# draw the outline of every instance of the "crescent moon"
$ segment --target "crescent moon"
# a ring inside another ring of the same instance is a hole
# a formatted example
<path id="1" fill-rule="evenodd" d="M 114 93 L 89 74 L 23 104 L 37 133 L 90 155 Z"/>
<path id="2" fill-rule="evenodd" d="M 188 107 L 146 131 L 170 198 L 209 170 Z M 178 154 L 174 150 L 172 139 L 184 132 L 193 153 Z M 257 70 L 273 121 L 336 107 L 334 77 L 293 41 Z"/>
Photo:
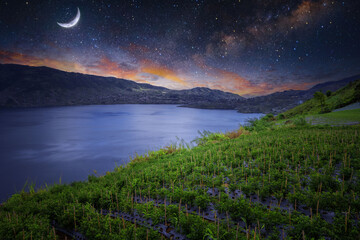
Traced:
<path id="1" fill-rule="evenodd" d="M 80 11 L 78 7 L 77 10 L 77 14 L 75 18 L 71 21 L 67 23 L 61 23 L 57 22 L 58 25 L 64 28 L 69 28 L 73 27 L 79 22 L 80 18 Z"/>

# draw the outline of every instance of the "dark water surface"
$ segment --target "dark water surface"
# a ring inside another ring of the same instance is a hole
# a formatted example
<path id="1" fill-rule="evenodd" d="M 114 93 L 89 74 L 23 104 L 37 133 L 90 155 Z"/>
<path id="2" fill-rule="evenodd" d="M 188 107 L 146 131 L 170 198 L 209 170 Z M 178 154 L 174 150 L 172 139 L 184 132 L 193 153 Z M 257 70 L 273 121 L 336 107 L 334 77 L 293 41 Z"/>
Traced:
<path id="1" fill-rule="evenodd" d="M 198 130 L 223 131 L 234 130 L 247 119 L 261 116 L 261 114 L 241 114 L 231 110 L 207 110 L 175 107 L 175 105 L 96 105 L 92 106 L 80 106 L 45 108 L 5 110 L 0 110 L 0 201 L 4 201 L 12 194 L 22 189 L 26 181 L 41 186 L 58 182 L 61 177 L 63 183 L 68 183 L 77 180 L 84 180 L 96 170 L 99 174 L 113 170 L 116 165 L 120 165 L 128 162 L 130 156 L 161 148 L 177 141 L 177 137 L 188 142 L 199 136 Z"/>

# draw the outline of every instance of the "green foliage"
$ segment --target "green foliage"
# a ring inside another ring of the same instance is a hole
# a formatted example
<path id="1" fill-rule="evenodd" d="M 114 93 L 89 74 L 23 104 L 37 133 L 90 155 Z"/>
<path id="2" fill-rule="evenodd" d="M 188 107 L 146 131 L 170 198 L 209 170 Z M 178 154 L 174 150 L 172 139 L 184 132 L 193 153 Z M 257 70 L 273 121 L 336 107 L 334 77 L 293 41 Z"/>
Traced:
<path id="1" fill-rule="evenodd" d="M 277 120 L 281 120 L 285 119 L 285 115 L 282 113 L 281 113 L 277 116 Z"/>
<path id="2" fill-rule="evenodd" d="M 231 139 L 225 135 L 226 134 L 220 133 L 214 133 L 207 131 L 202 131 L 204 132 L 198 131 L 198 132 L 200 136 L 193 141 L 198 145 L 204 145 L 219 142 L 221 141 Z"/>
<path id="3" fill-rule="evenodd" d="M 202 209 L 206 209 L 211 201 L 210 202 L 210 198 L 207 196 L 201 195 L 197 195 L 199 196 L 196 196 L 195 200 L 195 204 L 201 208 Z"/>
<path id="4" fill-rule="evenodd" d="M 267 120 L 270 118 L 263 118 L 259 119 L 257 118 L 247 119 L 247 123 L 244 127 L 246 130 L 251 131 L 257 131 L 257 132 L 266 130 L 270 129 L 273 125 L 273 123 Z"/>
<path id="5" fill-rule="evenodd" d="M 332 112 L 319 115 L 314 115 L 307 117 L 312 120 L 311 121 L 316 123 L 316 122 L 324 124 L 329 124 L 333 125 L 346 124 L 348 123 L 353 124 L 357 122 L 360 122 L 360 109 L 354 109 L 352 110 L 348 110 Z"/>
<path id="6" fill-rule="evenodd" d="M 337 127 L 321 126 L 307 126 L 305 119 L 300 117 L 291 124 L 282 126 L 274 126 L 274 122 L 263 119 L 254 120 L 253 124 L 246 127 L 254 132 L 232 139 L 223 134 L 204 134 L 205 139 L 202 143 L 191 149 L 166 148 L 160 151 L 150 152 L 137 162 L 118 167 L 103 176 L 89 176 L 87 181 L 63 185 L 58 184 L 36 191 L 33 187 L 14 195 L 0 207 L 0 239 L 55 239 L 50 223 L 54 220 L 68 230 L 76 229 L 90 239 L 161 239 L 160 233 L 154 231 L 148 226 L 141 226 L 125 220 L 102 215 L 100 209 L 117 210 L 129 213 L 137 213 L 154 224 L 166 222 L 189 239 L 278 239 L 283 229 L 288 239 L 320 239 L 357 239 L 360 234 L 360 230 L 356 224 L 356 217 L 360 210 L 360 188 L 358 181 L 360 174 L 360 126 Z M 317 212 L 317 208 L 335 213 L 334 222 L 326 222 Z M 216 223 L 202 218 L 213 209 L 217 210 Z M 300 204 L 308 210 L 312 208 L 312 217 L 299 211 Z M 234 199 L 227 193 L 241 190 L 242 195 Z M 257 199 L 271 199 L 273 205 L 258 203 Z M 167 198 L 167 204 L 155 204 L 154 200 Z M 287 202 L 291 205 L 283 207 L 279 201 Z M 259 228 L 269 234 L 265 237 L 263 233 L 259 234 Z M 142 201 L 134 201 L 135 197 L 142 196 Z M 297 211 L 291 209 L 296 203 L 298 207 Z M 215 188 L 216 195 L 208 194 Z"/>
<path id="7" fill-rule="evenodd" d="M 319 92 L 315 92 L 314 95 L 314 99 L 319 102 L 321 106 L 321 110 L 320 113 L 325 113 L 331 111 L 328 105 L 329 110 L 328 111 L 324 110 L 325 106 L 326 94 L 325 96 L 322 92 L 318 91 Z"/>
<path id="8" fill-rule="evenodd" d="M 346 86 L 338 90 L 327 97 L 321 92 L 317 92 L 314 94 L 314 98 L 309 100 L 298 106 L 285 112 L 284 114 L 287 118 L 291 118 L 300 115 L 313 114 L 317 114 L 321 112 L 324 113 L 329 112 L 335 109 L 343 107 L 355 102 L 360 101 L 360 80 L 350 83 Z"/>
<path id="9" fill-rule="evenodd" d="M 331 112 L 332 110 L 329 104 L 324 104 L 320 112 L 319 111 L 320 114 L 327 113 Z"/>
<path id="10" fill-rule="evenodd" d="M 360 84 L 357 84 L 357 86 L 355 88 L 353 96 L 353 102 L 357 102 L 360 101 Z"/>
<path id="11" fill-rule="evenodd" d="M 297 239 L 303 239 L 303 235 L 304 236 L 308 239 L 321 239 L 325 236 L 327 236 L 331 233 L 330 229 L 327 228 L 325 223 L 318 217 L 312 220 L 311 221 L 308 217 L 300 216 L 299 216 L 295 219 L 296 223 L 294 229 L 290 230 L 289 234 L 292 238 Z"/>
<path id="12" fill-rule="evenodd" d="M 304 116 L 300 116 L 296 118 L 295 117 L 294 122 L 295 126 L 306 126 L 307 124 L 307 122 Z"/>
<path id="13" fill-rule="evenodd" d="M 274 121 L 275 119 L 274 115 L 269 113 L 270 114 L 266 114 L 262 119 L 262 120 L 270 122 L 270 121 Z"/>
<path id="14" fill-rule="evenodd" d="M 239 137 L 243 135 L 248 135 L 250 134 L 248 130 L 247 131 L 244 127 L 240 127 L 240 128 L 234 131 L 224 133 L 226 134 L 224 135 L 230 139 L 234 139 Z"/>
<path id="15" fill-rule="evenodd" d="M 329 90 L 326 92 L 326 96 L 329 97 L 332 95 L 332 91 Z"/>
<path id="16" fill-rule="evenodd" d="M 322 92 L 318 91 L 313 94 L 315 95 L 313 95 L 315 100 L 319 101 L 322 106 L 325 102 L 326 98 L 326 97 Z"/>

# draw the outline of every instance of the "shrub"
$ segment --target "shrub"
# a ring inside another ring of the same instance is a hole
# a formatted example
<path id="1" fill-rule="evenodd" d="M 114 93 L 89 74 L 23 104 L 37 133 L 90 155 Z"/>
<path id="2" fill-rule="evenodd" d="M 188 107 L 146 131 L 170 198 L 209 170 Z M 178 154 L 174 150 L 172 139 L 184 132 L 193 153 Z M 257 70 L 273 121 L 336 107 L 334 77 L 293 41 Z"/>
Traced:
<path id="1" fill-rule="evenodd" d="M 327 104 L 326 103 L 322 109 L 321 108 L 320 114 L 328 113 L 332 111 L 331 107 Z"/>
<path id="2" fill-rule="evenodd" d="M 280 113 L 277 117 L 278 120 L 282 120 L 285 119 L 285 115 L 281 113 L 281 115 Z"/>
<path id="3" fill-rule="evenodd" d="M 272 125 L 272 123 L 268 121 L 261 119 L 255 118 L 251 118 L 253 119 L 248 119 L 247 122 L 246 126 L 244 128 L 249 131 L 261 131 L 269 129 Z"/>
<path id="4" fill-rule="evenodd" d="M 208 196 L 200 195 L 198 195 L 195 199 L 195 204 L 201 208 L 202 209 L 206 209 L 208 205 L 210 202 L 210 200 Z"/>
<path id="5" fill-rule="evenodd" d="M 353 96 L 353 100 L 354 102 L 359 101 L 360 101 L 360 84 L 358 84 L 355 88 L 354 95 Z"/>
<path id="6" fill-rule="evenodd" d="M 306 126 L 307 124 L 306 120 L 304 116 L 299 116 L 301 117 L 296 118 L 294 121 L 295 126 Z"/>
<path id="7" fill-rule="evenodd" d="M 270 114 L 265 114 L 267 115 L 263 117 L 262 120 L 267 121 L 272 121 L 276 120 L 273 114 L 269 113 Z"/>
<path id="8" fill-rule="evenodd" d="M 319 92 L 315 92 L 313 96 L 314 96 L 314 99 L 320 103 L 322 109 L 323 109 L 325 105 L 326 97 L 322 92 L 318 91 Z"/>
<path id="9" fill-rule="evenodd" d="M 318 217 L 314 217 L 314 219 L 312 220 L 306 216 L 301 215 L 297 217 L 296 221 L 297 221 L 293 228 L 288 232 L 290 236 L 290 239 L 318 239 L 323 239 L 322 237 L 327 235 L 329 234 L 329 230 L 324 226 L 326 226 L 324 222 Z M 303 237 L 303 231 L 306 237 L 304 238 Z"/>
<path id="10" fill-rule="evenodd" d="M 314 192 L 318 191 L 320 184 L 322 185 L 322 189 L 323 191 L 332 192 L 339 190 L 339 185 L 337 181 L 330 176 L 328 175 L 316 174 L 312 174 L 311 177 L 309 184 L 310 190 L 311 188 Z"/>
<path id="11" fill-rule="evenodd" d="M 322 92 L 318 91 L 316 92 L 315 92 L 313 96 L 314 98 L 315 99 L 321 103 L 322 106 L 324 102 L 325 102 L 326 98 L 326 97 Z"/>
<path id="12" fill-rule="evenodd" d="M 238 128 L 240 129 L 230 132 L 228 132 L 224 135 L 230 139 L 234 139 L 240 137 L 242 135 L 248 135 L 250 134 L 249 131 L 248 131 L 243 127 Z"/>
<path id="13" fill-rule="evenodd" d="M 198 131 L 198 132 L 200 135 L 201 136 L 192 141 L 199 145 L 205 145 L 209 143 L 214 143 L 229 139 L 229 137 L 222 133 L 212 133 L 209 131 L 202 131 L 204 132 Z"/>

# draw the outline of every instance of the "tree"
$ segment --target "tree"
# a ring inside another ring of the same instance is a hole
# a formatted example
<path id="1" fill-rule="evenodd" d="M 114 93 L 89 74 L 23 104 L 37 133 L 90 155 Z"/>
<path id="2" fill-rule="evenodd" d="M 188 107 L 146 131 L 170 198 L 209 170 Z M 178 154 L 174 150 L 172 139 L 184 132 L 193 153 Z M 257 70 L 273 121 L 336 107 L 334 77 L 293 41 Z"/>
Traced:
<path id="1" fill-rule="evenodd" d="M 359 84 L 355 87 L 354 96 L 353 94 L 354 102 L 359 101 L 360 101 L 360 84 Z"/>
<path id="2" fill-rule="evenodd" d="M 324 107 L 325 103 L 326 97 L 322 92 L 318 91 L 314 93 L 314 99 L 318 101 L 319 102 L 320 102 L 322 108 Z"/>
<path id="3" fill-rule="evenodd" d="M 329 97 L 333 94 L 332 93 L 329 89 L 326 93 L 326 96 Z"/>

